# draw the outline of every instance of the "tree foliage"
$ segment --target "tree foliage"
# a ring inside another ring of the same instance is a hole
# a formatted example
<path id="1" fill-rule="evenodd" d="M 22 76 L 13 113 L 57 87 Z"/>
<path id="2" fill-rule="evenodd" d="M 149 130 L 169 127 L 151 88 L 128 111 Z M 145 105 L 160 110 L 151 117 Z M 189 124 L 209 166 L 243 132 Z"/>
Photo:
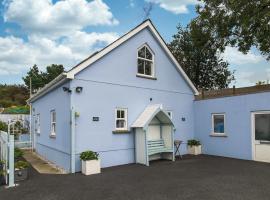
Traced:
<path id="1" fill-rule="evenodd" d="M 186 27 L 178 26 L 178 31 L 173 37 L 172 42 L 168 45 L 171 51 L 186 73 L 197 88 L 211 89 L 224 88 L 228 87 L 229 83 L 234 79 L 233 73 L 228 70 L 229 64 L 222 59 L 218 50 L 218 47 L 215 41 L 211 36 L 210 32 L 203 30 L 203 24 L 199 23 L 195 20 Z"/>
<path id="2" fill-rule="evenodd" d="M 31 77 L 32 85 L 32 92 L 34 93 L 38 91 L 39 89 L 43 87 L 58 76 L 60 74 L 65 71 L 63 65 L 51 64 L 53 65 L 47 66 L 47 67 L 45 72 L 40 71 L 37 65 L 35 65 L 28 71 L 26 76 L 22 78 L 24 79 L 23 80 L 28 89 L 30 89 L 30 79 Z"/>
<path id="3" fill-rule="evenodd" d="M 12 106 L 21 106 L 26 105 L 26 101 L 29 97 L 29 93 L 27 88 L 25 86 L 21 85 L 10 85 L 2 84 L 4 85 L 0 85 L 0 107 L 4 107 L 4 108 Z"/>
<path id="4" fill-rule="evenodd" d="M 205 4 L 202 6 L 197 6 L 197 11 L 199 15 L 198 19 L 204 23 L 204 29 L 207 29 L 219 44 L 219 48 L 223 51 L 227 45 L 236 46 L 241 52 L 246 53 L 254 46 L 261 51 L 262 54 L 266 56 L 269 61 L 270 59 L 270 0 L 249 0 L 251 1 L 243 0 L 201 0 Z"/>

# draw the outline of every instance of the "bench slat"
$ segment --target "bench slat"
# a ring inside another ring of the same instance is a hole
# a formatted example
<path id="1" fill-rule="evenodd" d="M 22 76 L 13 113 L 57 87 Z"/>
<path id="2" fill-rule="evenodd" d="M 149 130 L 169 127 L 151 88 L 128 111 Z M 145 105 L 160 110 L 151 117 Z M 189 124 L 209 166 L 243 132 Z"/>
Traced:
<path id="1" fill-rule="evenodd" d="M 159 153 L 173 152 L 174 151 L 170 148 L 165 147 L 164 140 L 162 139 L 158 140 L 152 140 L 148 141 L 147 145 L 148 149 L 148 155 L 151 155 Z"/>

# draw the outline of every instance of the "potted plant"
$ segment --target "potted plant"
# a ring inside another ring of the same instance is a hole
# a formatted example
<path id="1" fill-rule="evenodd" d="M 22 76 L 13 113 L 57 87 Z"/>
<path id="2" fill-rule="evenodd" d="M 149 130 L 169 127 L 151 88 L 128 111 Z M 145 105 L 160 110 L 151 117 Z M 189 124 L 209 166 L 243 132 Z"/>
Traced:
<path id="1" fill-rule="evenodd" d="M 188 153 L 193 155 L 197 155 L 201 154 L 201 145 L 200 141 L 196 140 L 192 139 L 194 140 L 188 140 Z"/>
<path id="2" fill-rule="evenodd" d="M 89 151 L 85 151 L 80 154 L 80 158 L 82 161 L 82 173 L 86 175 L 88 175 L 100 173 L 100 163 L 99 156 L 97 152 Z"/>
<path id="3" fill-rule="evenodd" d="M 28 172 L 29 164 L 27 162 L 23 161 L 19 161 L 15 162 L 15 166 L 14 164 L 15 170 L 14 177 L 15 181 L 20 181 L 24 180 L 28 178 Z"/>
<path id="4" fill-rule="evenodd" d="M 5 179 L 6 171 L 2 169 L 0 169 L 0 186 L 3 185 L 7 184 L 6 183 Z"/>
<path id="5" fill-rule="evenodd" d="M 6 173 L 4 169 L 5 162 L 1 160 L 0 161 L 0 185 L 4 185 L 5 183 L 5 177 Z"/>

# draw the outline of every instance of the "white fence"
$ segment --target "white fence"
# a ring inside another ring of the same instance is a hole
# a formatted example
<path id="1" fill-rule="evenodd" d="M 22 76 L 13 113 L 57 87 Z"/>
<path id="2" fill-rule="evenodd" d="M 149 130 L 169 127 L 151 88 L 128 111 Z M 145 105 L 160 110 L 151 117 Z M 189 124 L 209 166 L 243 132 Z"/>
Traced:
<path id="1" fill-rule="evenodd" d="M 8 182 L 9 187 L 13 187 L 15 185 L 14 182 L 14 135 L 12 135 L 2 131 L 0 131 L 0 157 L 3 162 L 4 162 L 3 166 L 3 170 L 5 173 L 5 177 L 6 185 Z"/>

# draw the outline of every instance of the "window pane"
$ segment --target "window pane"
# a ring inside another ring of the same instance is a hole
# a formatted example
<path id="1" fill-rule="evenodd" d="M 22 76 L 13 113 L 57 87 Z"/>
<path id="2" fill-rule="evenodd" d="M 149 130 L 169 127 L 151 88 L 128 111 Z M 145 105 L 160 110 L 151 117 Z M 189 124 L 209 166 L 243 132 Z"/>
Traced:
<path id="1" fill-rule="evenodd" d="M 125 120 L 116 120 L 116 128 L 124 128 L 125 126 Z"/>
<path id="2" fill-rule="evenodd" d="M 138 73 L 140 74 L 144 74 L 144 61 L 140 59 L 138 59 Z"/>
<path id="3" fill-rule="evenodd" d="M 117 110 L 117 118 L 120 118 L 120 110 Z"/>
<path id="4" fill-rule="evenodd" d="M 138 51 L 138 57 L 145 58 L 146 57 L 145 54 L 145 49 L 147 48 L 144 47 L 142 48 Z"/>
<path id="5" fill-rule="evenodd" d="M 124 110 L 122 110 L 121 113 L 121 118 L 125 118 Z"/>
<path id="6" fill-rule="evenodd" d="M 152 60 L 152 55 L 148 48 L 146 48 L 146 58 Z"/>
<path id="7" fill-rule="evenodd" d="M 214 133 L 224 133 L 224 115 L 214 115 Z"/>
<path id="8" fill-rule="evenodd" d="M 145 75 L 150 75 L 151 77 L 152 73 L 152 63 L 149 61 L 145 61 Z"/>
<path id="9" fill-rule="evenodd" d="M 270 141 L 270 114 L 256 114 L 255 117 L 255 139 L 258 140 L 265 140 Z"/>
<path id="10" fill-rule="evenodd" d="M 54 111 L 52 111 L 52 122 L 56 122 L 56 112 Z"/>
<path id="11" fill-rule="evenodd" d="M 54 122 L 52 125 L 52 133 L 55 133 L 56 131 L 56 124 Z"/>

